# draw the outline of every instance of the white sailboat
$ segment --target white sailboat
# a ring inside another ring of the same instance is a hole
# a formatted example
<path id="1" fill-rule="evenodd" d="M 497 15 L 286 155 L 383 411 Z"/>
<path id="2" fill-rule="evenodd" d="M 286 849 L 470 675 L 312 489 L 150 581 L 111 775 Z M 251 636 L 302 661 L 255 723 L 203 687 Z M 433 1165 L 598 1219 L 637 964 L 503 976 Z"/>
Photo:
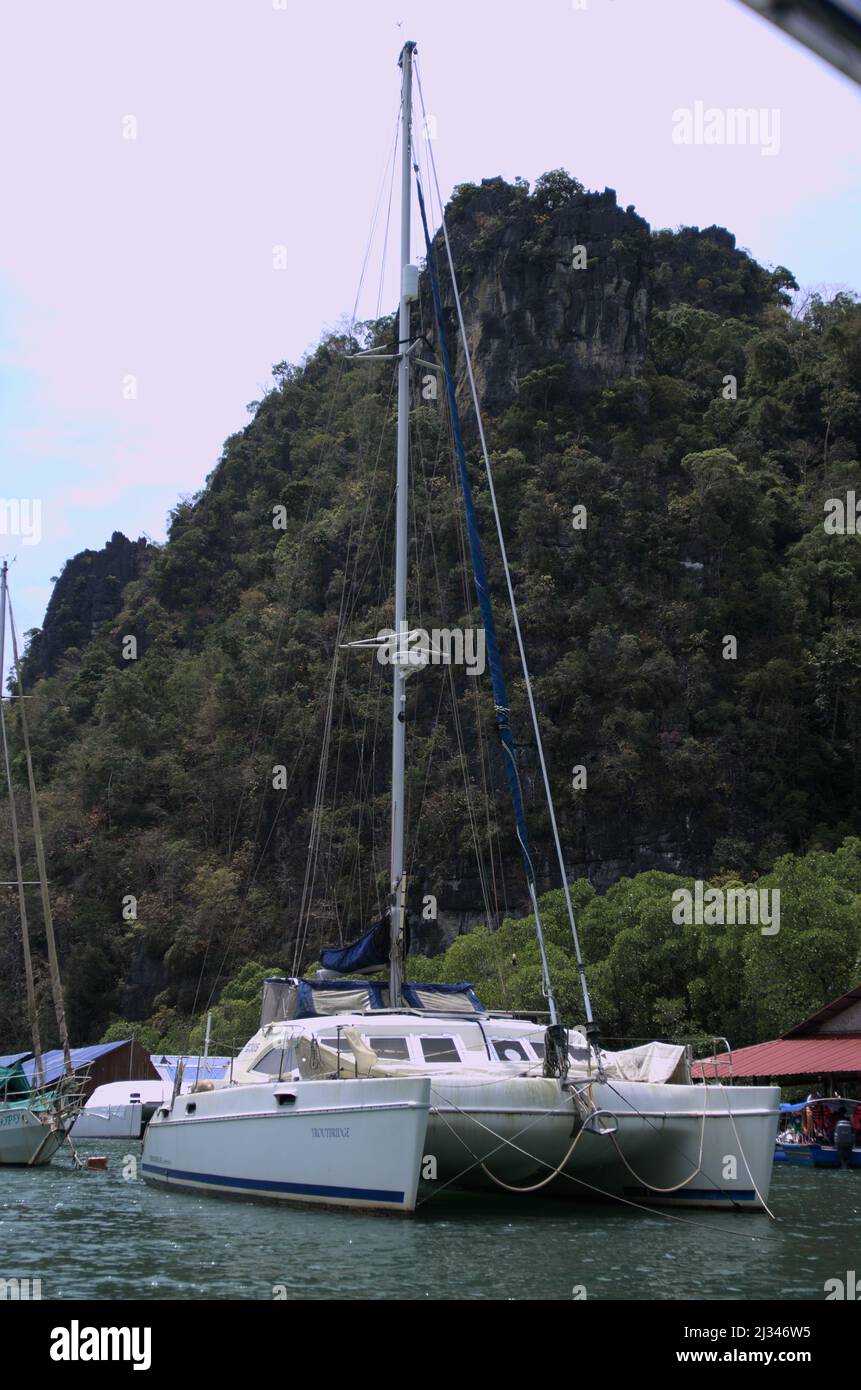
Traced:
<path id="1" fill-rule="evenodd" d="M 299 1171 L 314 1152 L 315 1115 L 327 1113 L 326 1131 L 345 1131 L 361 1183 L 376 1191 L 385 1184 L 394 1149 L 374 1116 L 379 1086 L 422 1086 L 423 1091 L 396 1103 L 426 1109 L 407 1149 L 427 1196 L 456 1185 L 508 1192 L 610 1197 L 638 1203 L 759 1209 L 766 1206 L 779 1101 L 778 1088 L 692 1085 L 686 1049 L 658 1043 L 615 1054 L 604 1049 L 594 1020 L 498 514 L 453 264 L 449 267 L 525 683 L 581 983 L 585 1021 L 583 1032 L 562 1027 L 549 970 L 490 600 L 472 501 L 422 188 L 415 168 L 448 402 L 459 464 L 476 589 L 485 629 L 498 725 L 539 947 L 550 1026 L 484 1010 L 469 986 L 412 985 L 405 981 L 406 903 L 405 823 L 406 679 L 416 666 L 407 606 L 410 393 L 417 346 L 411 315 L 420 277 L 409 256 L 412 179 L 412 88 L 415 45 L 407 42 L 401 53 L 401 286 L 398 341 L 398 403 L 391 797 L 390 900 L 387 927 L 374 929 L 353 946 L 322 955 L 326 974 L 388 969 L 388 980 L 284 978 L 267 982 L 261 1028 L 244 1048 L 228 1078 L 159 1109 L 144 1137 L 143 1175 L 201 1190 L 260 1192 L 320 1201 L 313 1180 L 276 1192 L 283 1168 L 295 1162 Z M 292 1115 L 286 1148 L 280 1127 L 262 1121 L 279 1113 Z M 371 351 L 357 355 L 376 361 L 384 355 Z M 420 1127 L 425 1147 L 414 1144 Z"/>
<path id="2" fill-rule="evenodd" d="M 0 1165 L 39 1166 L 49 1163 L 65 1139 L 82 1106 L 81 1080 L 73 1072 L 56 948 L 29 735 L 16 632 L 8 591 L 8 566 L 5 560 L 0 568 L 0 682 L 5 681 L 5 640 L 8 614 L 20 706 L 20 719 L 28 779 L 36 858 L 55 1012 L 64 1061 L 62 1075 L 46 1078 L 43 1062 L 30 943 L 29 923 L 21 851 L 16 801 L 12 780 L 3 694 L 0 690 L 0 727 L 14 853 L 25 975 L 27 1009 L 33 1040 L 32 1062 L 28 1061 L 32 1079 L 20 1059 L 0 1069 Z"/>
<path id="3" fill-rule="evenodd" d="M 233 1068 L 233 1085 L 249 1085 L 275 1073 L 286 1079 L 304 1076 L 429 1076 L 430 1108 L 422 1192 L 426 1197 L 451 1186 L 524 1194 L 542 1192 L 567 1199 L 609 1197 L 653 1205 L 764 1209 L 770 1180 L 777 1088 L 692 1085 L 686 1047 L 657 1042 L 615 1053 L 592 1045 L 578 1030 L 564 1030 L 566 1059 L 547 1059 L 557 1036 L 545 1025 L 483 1009 L 469 988 L 404 985 L 405 1007 L 387 1009 L 388 992 L 352 980 L 350 1012 L 343 1010 L 332 982 L 274 978 L 265 985 L 262 1027 L 241 1052 Z"/>

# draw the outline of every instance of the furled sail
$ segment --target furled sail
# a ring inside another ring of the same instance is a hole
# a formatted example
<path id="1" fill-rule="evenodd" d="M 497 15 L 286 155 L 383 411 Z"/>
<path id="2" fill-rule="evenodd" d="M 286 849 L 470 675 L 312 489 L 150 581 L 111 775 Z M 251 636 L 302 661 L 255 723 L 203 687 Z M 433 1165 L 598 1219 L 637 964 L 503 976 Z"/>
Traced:
<path id="1" fill-rule="evenodd" d="M 341 975 L 375 972 L 388 966 L 391 947 L 389 918 L 385 915 L 377 924 L 351 944 L 344 946 L 322 948 L 320 958 L 322 967 Z M 404 940 L 404 955 L 409 950 L 409 940 Z"/>

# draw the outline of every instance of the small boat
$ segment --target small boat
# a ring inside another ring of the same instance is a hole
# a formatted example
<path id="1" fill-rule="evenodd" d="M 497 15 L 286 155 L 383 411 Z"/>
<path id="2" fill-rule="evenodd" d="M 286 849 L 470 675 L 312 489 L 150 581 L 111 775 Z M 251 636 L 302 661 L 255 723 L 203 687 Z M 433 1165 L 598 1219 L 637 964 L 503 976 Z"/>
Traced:
<path id="1" fill-rule="evenodd" d="M 157 1054 L 149 1058 L 160 1079 L 134 1078 L 102 1084 L 93 1091 L 74 1124 L 72 1132 L 75 1138 L 142 1138 L 145 1128 L 157 1109 L 170 1102 L 178 1075 L 180 1095 L 191 1091 L 198 1082 L 221 1080 L 227 1073 L 232 1060 L 228 1057 L 198 1056 L 182 1056 Z"/>
<path id="2" fill-rule="evenodd" d="M 81 1102 L 79 1079 L 74 1077 L 61 1077 L 56 1081 L 36 1086 L 28 1078 L 21 1063 L 0 1067 L 0 1164 L 14 1166 L 40 1166 L 49 1163 L 64 1141 L 79 1111 Z"/>
<path id="3" fill-rule="evenodd" d="M 0 688 L 0 737 L 9 805 L 16 874 L 13 884 L 17 888 L 25 975 L 27 1012 L 33 1041 L 33 1078 L 28 1076 L 20 1060 L 0 1069 L 0 1165 L 41 1166 L 49 1162 L 66 1138 L 83 1104 L 81 1077 L 73 1071 L 58 962 L 34 774 L 16 630 L 8 589 L 8 566 L 5 560 L 0 568 L 0 687 L 5 679 L 5 639 L 8 619 L 18 691 L 20 727 L 26 763 L 33 834 L 43 919 L 54 1008 L 63 1057 L 62 1075 L 47 1078 L 43 1061 L 30 942 L 26 887 L 35 886 L 24 879 L 16 799 L 13 785 L 3 692 Z"/>
<path id="4" fill-rule="evenodd" d="M 781 1120 L 775 1145 L 774 1162 L 788 1166 L 823 1169 L 861 1169 L 861 1130 L 855 1128 L 852 1135 L 853 1143 L 849 1146 L 849 1130 L 846 1131 L 846 1142 L 842 1144 L 835 1142 L 835 1130 L 840 1120 L 848 1121 L 850 1126 L 856 1109 L 861 1116 L 861 1102 L 848 1098 L 811 1096 L 805 1101 L 792 1104 L 781 1103 Z"/>
<path id="5" fill-rule="evenodd" d="M 843 1162 L 836 1146 L 815 1142 L 786 1143 L 778 1140 L 775 1147 L 774 1163 L 797 1167 L 838 1169 L 842 1168 L 861 1169 L 861 1148 L 855 1146 L 850 1152 L 848 1162 Z"/>
<path id="6" fill-rule="evenodd" d="M 141 1138 L 148 1122 L 160 1107 L 170 1102 L 178 1075 L 180 1095 L 192 1090 L 197 1083 L 224 1079 L 232 1062 L 229 1057 L 156 1055 L 149 1059 L 161 1079 L 141 1078 L 105 1083 L 93 1091 L 73 1127 L 74 1138 Z"/>
<path id="7" fill-rule="evenodd" d="M 71 1131 L 75 1139 L 90 1138 L 131 1138 L 140 1139 L 149 1120 L 170 1095 L 170 1088 L 161 1080 L 130 1080 L 128 1081 L 107 1083 L 95 1089 L 75 1121 Z"/>

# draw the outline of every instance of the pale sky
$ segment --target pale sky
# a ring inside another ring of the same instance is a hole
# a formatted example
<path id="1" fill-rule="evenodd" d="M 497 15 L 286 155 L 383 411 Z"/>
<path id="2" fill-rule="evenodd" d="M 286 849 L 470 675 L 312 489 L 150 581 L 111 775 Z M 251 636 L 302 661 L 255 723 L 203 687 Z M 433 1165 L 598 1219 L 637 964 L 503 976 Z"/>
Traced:
<path id="1" fill-rule="evenodd" d="M 762 263 L 787 265 L 803 284 L 860 288 L 861 94 L 850 82 L 733 0 L 435 0 L 63 0 L 0 4 L 4 61 L 0 98 L 3 204 L 0 226 L 0 498 L 41 504 L 40 543 L 0 533 L 0 552 L 16 558 L 10 576 L 20 630 L 40 625 L 51 586 L 65 559 L 83 548 L 102 546 L 114 529 L 163 540 L 168 509 L 180 495 L 196 492 L 217 461 L 224 438 L 247 423 L 246 403 L 262 396 L 274 361 L 294 360 L 352 307 L 380 177 L 390 149 L 399 98 L 398 50 L 406 37 L 415 38 L 442 189 L 496 175 L 535 177 L 563 165 L 592 189 L 611 187 L 655 226 L 725 224 Z M 681 146 L 673 142 L 673 112 L 697 104 L 779 112 L 779 149 L 771 156 L 752 146 Z M 378 264 L 358 316 L 375 314 Z M 394 274 L 383 300 L 383 312 L 395 307 Z M 272 267 L 275 246 L 285 246 L 285 269 Z M 123 398 L 127 377 L 136 378 L 137 399 Z"/>

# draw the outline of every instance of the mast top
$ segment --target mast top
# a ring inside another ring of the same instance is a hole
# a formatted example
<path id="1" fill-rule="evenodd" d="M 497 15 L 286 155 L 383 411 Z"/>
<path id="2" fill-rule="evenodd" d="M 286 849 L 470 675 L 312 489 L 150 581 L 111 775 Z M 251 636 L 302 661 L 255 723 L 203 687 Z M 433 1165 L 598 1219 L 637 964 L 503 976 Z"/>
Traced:
<path id="1" fill-rule="evenodd" d="M 407 54 L 412 55 L 416 51 L 417 45 L 415 41 L 406 41 L 399 56 L 398 64 L 401 68 L 403 66 L 404 56 Z"/>

